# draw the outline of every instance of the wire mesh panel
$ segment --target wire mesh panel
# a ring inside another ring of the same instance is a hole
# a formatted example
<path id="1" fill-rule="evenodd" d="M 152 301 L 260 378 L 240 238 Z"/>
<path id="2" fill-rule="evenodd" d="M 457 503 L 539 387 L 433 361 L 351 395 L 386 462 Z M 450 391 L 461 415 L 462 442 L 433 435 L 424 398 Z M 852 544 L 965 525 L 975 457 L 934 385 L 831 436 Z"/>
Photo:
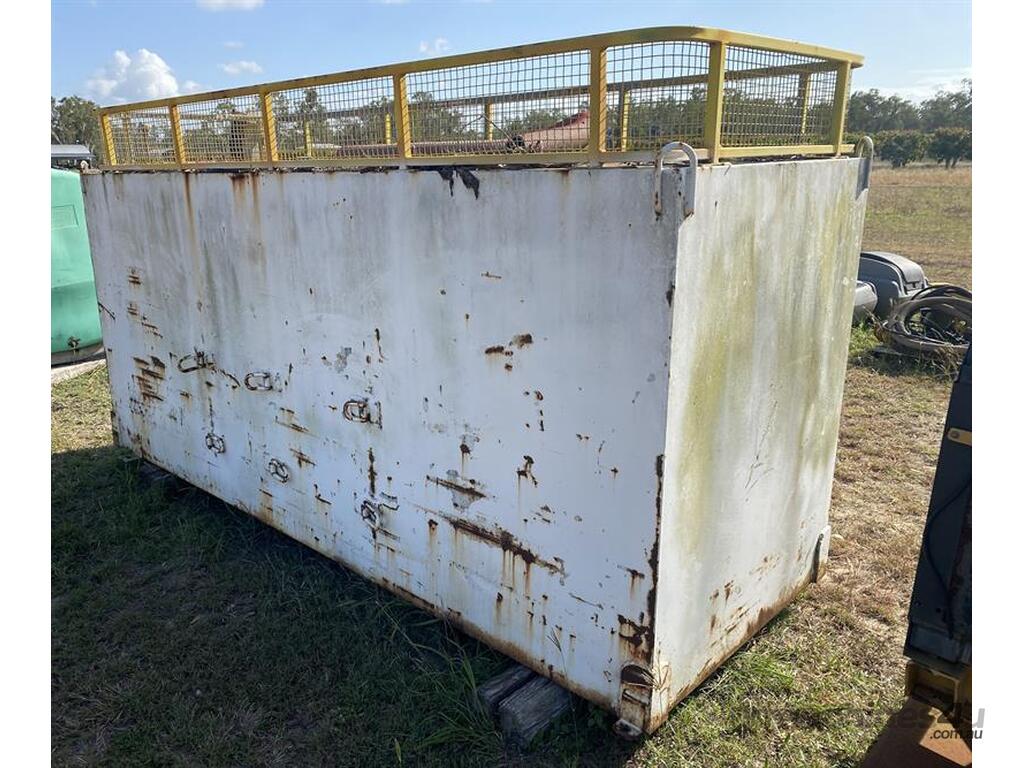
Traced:
<path id="1" fill-rule="evenodd" d="M 586 152 L 589 133 L 589 51 L 572 51 L 564 53 L 504 60 L 409 74 L 407 84 L 413 156 L 442 156 L 466 153 L 477 154 L 548 152 Z"/>
<path id="2" fill-rule="evenodd" d="M 138 165 L 154 165 L 175 164 L 175 158 L 169 107 L 121 111 L 109 117 L 110 136 L 118 163 Z"/>
<path id="3" fill-rule="evenodd" d="M 251 94 L 224 99 L 179 104 L 178 111 L 185 161 L 190 163 L 233 162 L 258 162 L 266 159 L 265 143 L 259 95 Z"/>
<path id="4" fill-rule="evenodd" d="M 682 141 L 698 148 L 700 157 L 712 160 L 792 154 L 835 154 L 851 147 L 841 142 L 845 108 L 834 110 L 835 90 L 849 91 L 849 71 L 862 63 L 857 55 L 783 40 L 691 27 L 667 27 L 605 34 L 350 72 L 101 109 L 105 158 L 113 166 L 239 167 L 247 164 L 299 166 L 442 165 L 457 159 L 480 164 L 551 162 L 555 163 L 641 161 L 670 141 Z"/>
<path id="5" fill-rule="evenodd" d="M 697 41 L 670 41 L 610 47 L 607 52 L 607 150 L 620 151 L 657 149 L 670 141 L 684 141 L 694 146 L 703 146 L 703 122 L 706 108 L 709 44 Z"/>
<path id="6" fill-rule="evenodd" d="M 769 146 L 825 143 L 829 141 L 836 79 L 836 63 L 819 58 L 731 45 L 727 47 L 722 130 L 722 143 L 726 146 Z"/>
<path id="7" fill-rule="evenodd" d="M 275 92 L 272 97 L 278 152 L 281 160 L 357 158 L 393 158 L 397 153 L 393 83 L 391 77 L 379 77 Z"/>

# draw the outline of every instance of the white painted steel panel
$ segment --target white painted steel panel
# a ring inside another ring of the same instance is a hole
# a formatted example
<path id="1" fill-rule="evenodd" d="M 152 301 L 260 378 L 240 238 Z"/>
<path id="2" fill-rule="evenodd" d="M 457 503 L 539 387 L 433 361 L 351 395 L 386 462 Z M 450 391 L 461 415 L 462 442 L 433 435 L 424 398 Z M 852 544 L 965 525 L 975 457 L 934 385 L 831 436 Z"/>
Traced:
<path id="1" fill-rule="evenodd" d="M 707 591 L 732 577 L 752 612 L 789 598 L 806 578 L 808 549 L 825 523 L 863 202 L 855 189 L 857 160 L 833 160 L 700 169 L 695 216 L 683 221 L 677 204 L 654 216 L 650 168 L 475 171 L 450 183 L 435 172 L 158 173 L 88 174 L 83 180 L 119 443 L 460 626 L 641 728 L 655 729 L 678 694 L 740 643 L 744 633 L 708 634 Z M 741 578 L 761 547 L 788 563 L 757 589 Z M 679 201 L 682 169 L 664 171 L 665 199 Z M 753 544 L 737 534 L 750 525 L 761 533 Z M 750 469 L 770 453 L 770 470 Z"/>

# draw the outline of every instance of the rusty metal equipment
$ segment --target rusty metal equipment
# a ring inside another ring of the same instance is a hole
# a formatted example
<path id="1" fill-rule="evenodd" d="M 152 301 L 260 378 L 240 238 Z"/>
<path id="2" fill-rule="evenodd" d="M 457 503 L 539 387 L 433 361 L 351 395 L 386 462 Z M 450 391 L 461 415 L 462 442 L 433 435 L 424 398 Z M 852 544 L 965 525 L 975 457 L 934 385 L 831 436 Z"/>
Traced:
<path id="1" fill-rule="evenodd" d="M 865 200 L 865 156 L 700 165 L 707 152 L 672 143 L 643 166 L 535 168 L 448 167 L 226 172 L 93 171 L 83 177 L 110 376 L 115 439 L 141 457 L 246 511 L 618 715 L 617 731 L 629 737 L 656 730 L 679 701 L 821 573 L 828 552 L 828 510 Z"/>

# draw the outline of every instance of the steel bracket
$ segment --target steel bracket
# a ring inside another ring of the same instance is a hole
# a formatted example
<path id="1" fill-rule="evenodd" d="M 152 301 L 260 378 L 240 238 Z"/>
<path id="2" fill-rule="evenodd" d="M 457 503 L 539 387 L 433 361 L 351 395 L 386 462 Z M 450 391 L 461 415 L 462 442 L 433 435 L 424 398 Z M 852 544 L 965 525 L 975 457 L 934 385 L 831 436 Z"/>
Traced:
<path id="1" fill-rule="evenodd" d="M 655 216 L 660 217 L 663 211 L 662 178 L 662 172 L 666 154 L 673 152 L 684 152 L 689 160 L 684 181 L 682 209 L 684 219 L 692 216 L 695 211 L 695 197 L 696 177 L 698 162 L 694 149 L 686 143 L 675 141 L 664 145 L 656 154 L 654 164 L 653 201 Z"/>
<path id="2" fill-rule="evenodd" d="M 861 158 L 856 196 L 859 197 L 861 193 L 868 189 L 869 184 L 874 152 L 874 147 L 873 140 L 868 136 L 862 136 L 856 145 L 854 153 L 856 157 Z"/>

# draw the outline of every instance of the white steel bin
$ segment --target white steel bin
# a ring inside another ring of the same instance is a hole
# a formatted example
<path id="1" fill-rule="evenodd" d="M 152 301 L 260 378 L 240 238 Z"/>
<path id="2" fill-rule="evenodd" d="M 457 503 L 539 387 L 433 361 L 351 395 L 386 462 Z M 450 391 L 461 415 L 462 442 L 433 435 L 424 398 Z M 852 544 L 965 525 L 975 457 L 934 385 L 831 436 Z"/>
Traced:
<path id="1" fill-rule="evenodd" d="M 661 215 L 654 210 L 652 167 L 476 170 L 453 176 L 429 170 L 88 173 L 83 180 L 118 443 L 443 618 L 617 715 L 622 733 L 656 730 L 673 707 L 814 578 L 827 551 L 829 502 L 865 199 L 861 158 L 666 167 L 660 173 Z"/>

